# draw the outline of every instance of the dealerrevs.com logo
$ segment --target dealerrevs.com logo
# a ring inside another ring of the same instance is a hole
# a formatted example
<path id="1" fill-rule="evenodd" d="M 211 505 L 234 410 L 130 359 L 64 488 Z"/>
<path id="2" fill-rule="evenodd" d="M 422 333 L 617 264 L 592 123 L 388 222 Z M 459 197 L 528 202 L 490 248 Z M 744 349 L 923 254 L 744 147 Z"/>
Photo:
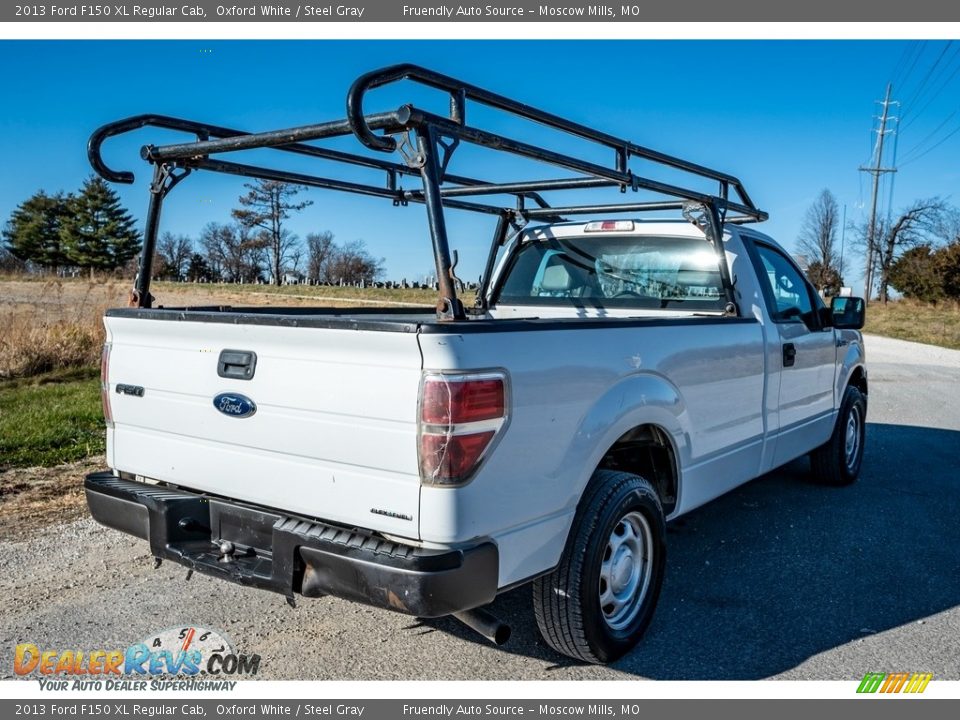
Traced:
<path id="1" fill-rule="evenodd" d="M 932 673 L 918 673 L 901 672 L 897 673 L 866 673 L 856 692 L 870 694 L 876 693 L 887 694 L 903 693 L 910 694 L 919 694 L 924 692 L 932 677 Z"/>
<path id="2" fill-rule="evenodd" d="M 260 655 L 237 654 L 220 632 L 192 626 L 164 630 L 124 649 L 46 649 L 32 643 L 17 644 L 14 655 L 14 673 L 20 677 L 34 677 L 40 681 L 41 690 L 233 690 L 237 676 L 256 676 L 260 666 Z"/>

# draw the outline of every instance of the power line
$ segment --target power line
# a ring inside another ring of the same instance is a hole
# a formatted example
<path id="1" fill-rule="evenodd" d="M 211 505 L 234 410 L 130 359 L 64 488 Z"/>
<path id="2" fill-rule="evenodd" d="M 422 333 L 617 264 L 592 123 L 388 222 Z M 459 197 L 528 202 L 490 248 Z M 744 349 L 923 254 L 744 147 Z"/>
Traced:
<path id="1" fill-rule="evenodd" d="M 904 65 L 906 56 L 913 50 L 913 43 L 906 43 L 902 52 L 899 58 L 893 67 L 891 74 L 891 83 L 895 82 L 899 82 L 899 75 Z"/>
<path id="2" fill-rule="evenodd" d="M 904 118 L 908 114 L 914 103 L 922 94 L 924 88 L 942 59 L 954 41 L 951 40 L 946 43 L 940 54 L 924 76 L 914 93 L 909 100 L 904 102 L 901 114 Z"/>
<path id="3" fill-rule="evenodd" d="M 906 46 L 892 74 L 891 83 L 899 83 L 905 81 L 906 77 L 900 78 L 910 60 L 918 49 L 923 43 L 914 40 Z"/>
<path id="4" fill-rule="evenodd" d="M 889 191 L 887 202 L 886 224 L 888 228 L 891 223 L 893 209 L 894 191 L 896 176 L 895 172 L 890 174 Z M 900 122 L 897 118 L 897 131 L 894 131 L 891 167 L 896 168 L 897 158 L 898 143 L 900 135 Z"/>
<path id="5" fill-rule="evenodd" d="M 939 86 L 933 94 L 926 102 L 921 109 L 911 115 L 910 120 L 903 125 L 904 130 L 916 121 L 930 105 L 952 81 L 960 71 L 960 63 L 957 64 L 950 76 Z M 947 72 L 951 63 L 960 56 L 960 46 L 958 46 L 953 55 L 943 69 L 941 75 Z"/>
<path id="6" fill-rule="evenodd" d="M 960 46 L 957 47 L 947 61 L 941 65 L 954 41 L 947 41 L 937 56 L 913 91 L 908 100 L 904 102 L 898 123 L 898 130 L 904 130 L 911 126 L 950 85 L 960 71 L 960 63 L 956 62 L 960 54 Z M 929 147 L 924 149 L 927 144 L 934 140 L 941 131 L 960 110 L 959 106 L 949 114 L 931 131 L 905 153 L 900 164 L 904 166 L 920 159 L 955 135 L 960 129 L 953 130 Z M 913 112 L 914 107 L 923 99 L 928 90 L 933 91 L 918 110 Z M 912 61 L 907 76 L 916 66 L 921 54 L 917 54 Z M 894 184 L 891 180 L 888 213 L 892 205 Z M 894 153 L 897 153 L 898 135 L 894 145 Z"/>
<path id="7" fill-rule="evenodd" d="M 911 155 L 918 150 L 930 140 L 960 111 L 960 106 L 951 113 L 931 132 L 922 140 L 908 150 L 905 155 L 903 164 L 912 161 Z"/>
<path id="8" fill-rule="evenodd" d="M 915 162 L 928 154 L 958 133 L 960 133 L 960 125 L 959 125 L 934 145 L 919 155 L 912 158 L 908 161 L 902 163 L 902 165 Z"/>
<path id="9" fill-rule="evenodd" d="M 920 41 L 916 46 L 917 52 L 909 68 L 900 81 L 901 85 L 905 87 L 909 78 L 919 59 L 923 53 L 923 49 L 926 44 L 926 41 Z"/>

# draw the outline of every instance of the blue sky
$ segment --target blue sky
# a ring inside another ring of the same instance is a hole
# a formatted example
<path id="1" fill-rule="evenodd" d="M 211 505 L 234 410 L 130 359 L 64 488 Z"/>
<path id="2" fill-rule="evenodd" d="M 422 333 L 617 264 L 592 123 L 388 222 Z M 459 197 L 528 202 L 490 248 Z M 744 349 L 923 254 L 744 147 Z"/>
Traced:
<path id="1" fill-rule="evenodd" d="M 137 113 L 156 112 L 250 130 L 276 129 L 342 117 L 347 87 L 363 71 L 398 62 L 420 63 L 642 144 L 735 174 L 771 219 L 760 228 L 792 249 L 803 213 L 824 186 L 831 189 L 846 208 L 848 221 L 862 220 L 869 205 L 869 178 L 856 169 L 869 161 L 875 137 L 871 132 L 886 83 L 895 79 L 894 97 L 908 103 L 898 149 L 901 157 L 933 133 L 912 155 L 918 155 L 960 124 L 960 77 L 951 74 L 958 49 L 941 42 L 881 41 L 188 41 L 1 41 L 3 111 L 0 115 L 0 214 L 2 218 L 36 190 L 75 190 L 91 172 L 84 153 L 88 134 L 100 124 Z M 315 230 L 331 230 L 339 241 L 364 240 L 375 255 L 385 257 L 389 278 L 420 279 L 433 265 L 423 207 L 394 208 L 386 201 L 311 189 L 312 206 L 289 222 L 299 236 Z M 225 222 L 243 189 L 241 179 L 200 173 L 183 182 L 168 198 L 162 229 L 196 236 L 207 221 Z M 926 155 L 904 165 L 896 176 L 894 208 L 937 194 L 960 205 L 960 136 L 959 132 Z M 108 164 L 137 173 L 135 186 L 116 186 L 129 210 L 143 223 L 150 167 L 139 158 L 139 146 L 187 139 L 183 135 L 147 130 L 108 142 L 104 149 Z M 493 219 L 449 211 L 451 242 L 461 253 L 461 277 L 476 278 L 493 228 Z M 537 178 L 536 170 L 525 163 L 468 149 L 458 151 L 450 171 L 501 180 Z M 467 120 L 524 139 L 537 139 L 559 150 L 576 151 L 574 142 L 477 110 Z M 409 100 L 437 112 L 446 109 L 443 96 L 406 87 L 372 92 L 367 110 L 390 109 Z M 279 162 L 292 169 L 310 172 L 309 161 L 259 150 L 244 157 L 248 162 Z M 349 172 L 345 177 L 380 184 L 382 176 Z M 355 151 L 359 146 L 348 137 L 335 146 Z M 314 166 L 319 175 L 338 172 L 328 166 Z M 847 279 L 861 274 L 859 257 Z"/>

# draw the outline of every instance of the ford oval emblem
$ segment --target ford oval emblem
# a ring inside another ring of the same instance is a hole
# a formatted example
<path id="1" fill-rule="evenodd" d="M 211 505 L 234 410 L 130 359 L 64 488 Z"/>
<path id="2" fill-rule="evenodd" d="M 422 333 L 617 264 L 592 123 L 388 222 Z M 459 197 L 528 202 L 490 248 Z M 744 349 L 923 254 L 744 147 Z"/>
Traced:
<path id="1" fill-rule="evenodd" d="M 222 393 L 213 398 L 213 406 L 220 412 L 231 417 L 244 418 L 251 416 L 256 412 L 256 404 L 250 399 L 242 394 L 230 393 Z"/>

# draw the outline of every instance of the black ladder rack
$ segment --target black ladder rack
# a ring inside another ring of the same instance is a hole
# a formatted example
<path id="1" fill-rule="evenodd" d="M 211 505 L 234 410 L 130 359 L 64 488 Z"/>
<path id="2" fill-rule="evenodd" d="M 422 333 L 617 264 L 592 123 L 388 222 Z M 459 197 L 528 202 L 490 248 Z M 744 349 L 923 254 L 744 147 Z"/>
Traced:
<path id="1" fill-rule="evenodd" d="M 136 306 L 149 309 L 151 262 L 156 243 L 163 200 L 172 188 L 195 169 L 297 184 L 390 199 L 395 206 L 421 202 L 426 207 L 435 258 L 440 296 L 436 312 L 440 320 L 464 320 L 466 314 L 457 292 L 445 222 L 444 207 L 495 215 L 499 218 L 480 291 L 481 296 L 489 279 L 492 261 L 512 226 L 519 227 L 531 220 L 559 221 L 570 215 L 677 210 L 704 229 L 717 252 L 728 305 L 735 311 L 732 284 L 722 244 L 723 224 L 763 221 L 768 215 L 756 207 L 736 177 L 624 140 L 457 79 L 411 64 L 401 64 L 364 74 L 353 83 L 347 95 L 345 119 L 256 134 L 162 115 L 138 115 L 105 125 L 93 132 L 88 144 L 88 156 L 93 169 L 108 182 L 133 183 L 133 172 L 112 170 L 103 160 L 100 146 L 110 137 L 151 126 L 194 134 L 195 141 L 161 146 L 145 145 L 140 156 L 154 166 L 142 253 L 133 296 Z M 609 151 L 611 163 L 602 164 L 467 125 L 467 102 L 477 103 L 567 134 Z M 460 142 L 508 153 L 566 171 L 574 176 L 514 182 L 490 182 L 446 171 Z M 212 157 L 260 147 L 385 172 L 382 186 L 233 162 Z M 450 110 L 446 117 L 427 112 L 408 104 L 387 112 L 364 114 L 363 106 L 367 91 L 406 79 L 449 94 Z M 621 192 L 645 190 L 668 197 L 669 201 L 609 203 L 551 207 L 539 193 L 550 191 L 599 189 L 619 188 Z M 717 193 L 710 194 L 636 174 L 629 167 L 634 158 L 717 183 Z M 365 147 L 381 154 L 399 154 L 399 162 L 372 155 L 344 152 L 312 143 L 352 134 Z M 511 196 L 514 204 L 508 207 L 483 201 L 489 195 Z M 411 176 L 420 178 L 422 189 L 402 189 L 400 179 Z"/>

